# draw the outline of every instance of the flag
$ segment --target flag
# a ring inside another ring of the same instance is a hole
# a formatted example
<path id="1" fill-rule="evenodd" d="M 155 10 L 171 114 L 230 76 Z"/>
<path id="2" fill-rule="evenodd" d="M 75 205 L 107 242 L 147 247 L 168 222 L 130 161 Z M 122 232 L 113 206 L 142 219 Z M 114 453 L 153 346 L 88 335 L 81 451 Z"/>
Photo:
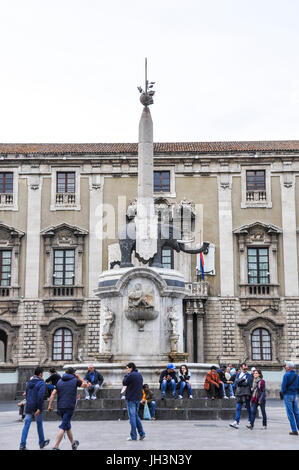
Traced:
<path id="1" fill-rule="evenodd" d="M 204 260 L 202 252 L 200 254 L 200 265 L 202 280 L 204 280 Z"/>

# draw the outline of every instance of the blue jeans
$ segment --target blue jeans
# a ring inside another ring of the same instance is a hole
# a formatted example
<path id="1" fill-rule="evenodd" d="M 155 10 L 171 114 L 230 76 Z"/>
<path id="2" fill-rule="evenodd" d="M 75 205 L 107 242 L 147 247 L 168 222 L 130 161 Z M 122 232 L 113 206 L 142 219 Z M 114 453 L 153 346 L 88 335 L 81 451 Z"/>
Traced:
<path id="1" fill-rule="evenodd" d="M 26 447 L 26 443 L 28 434 L 30 427 L 32 421 L 34 416 L 34 415 L 33 411 L 32 413 L 27 413 L 26 412 L 24 425 L 22 433 L 20 447 L 22 448 Z M 44 436 L 43 427 L 43 412 L 42 412 L 36 417 L 35 417 L 37 428 L 38 435 L 39 439 L 39 445 L 41 446 L 43 445 L 45 440 Z"/>
<path id="2" fill-rule="evenodd" d="M 166 389 L 170 387 L 171 387 L 172 391 L 172 395 L 175 396 L 176 394 L 176 383 L 174 379 L 170 379 L 172 380 L 163 380 L 161 384 L 162 396 L 165 396 Z"/>
<path id="3" fill-rule="evenodd" d="M 179 391 L 179 395 L 183 396 L 183 391 L 185 387 L 187 388 L 189 396 L 192 395 L 192 389 L 190 384 L 184 381 L 181 381 L 180 384 Z"/>
<path id="4" fill-rule="evenodd" d="M 257 407 L 260 406 L 261 412 L 262 412 L 263 422 L 263 426 L 267 426 L 267 418 L 265 408 L 266 404 L 266 400 L 263 400 L 261 404 L 253 403 L 251 405 L 251 424 L 253 428 L 256 416 Z"/>
<path id="5" fill-rule="evenodd" d="M 299 415 L 298 402 L 297 395 L 284 395 L 284 402 L 288 418 L 290 423 L 291 429 L 294 432 L 298 430 L 299 430 Z"/>
<path id="6" fill-rule="evenodd" d="M 223 396 L 226 396 L 226 390 L 228 387 L 230 396 L 234 396 L 234 392 L 233 389 L 232 384 L 224 383 L 226 384 L 222 383 L 223 391 Z"/>
<path id="7" fill-rule="evenodd" d="M 132 440 L 137 440 L 137 435 L 136 428 L 140 436 L 144 436 L 145 435 L 140 418 L 139 417 L 138 412 L 140 404 L 140 401 L 128 401 L 127 399 L 127 407 L 129 419 L 131 427 L 131 429 L 130 436 Z"/>
<path id="8" fill-rule="evenodd" d="M 156 401 L 152 401 L 149 403 L 149 407 L 152 419 L 153 418 L 155 418 L 156 410 Z"/>
<path id="9" fill-rule="evenodd" d="M 237 402 L 236 409 L 236 413 L 235 420 L 238 424 L 239 423 L 241 415 L 241 411 L 242 409 L 243 403 Z M 246 400 L 245 404 L 247 411 L 248 416 L 248 420 L 251 424 L 251 414 L 250 399 L 249 399 L 247 400 Z"/>

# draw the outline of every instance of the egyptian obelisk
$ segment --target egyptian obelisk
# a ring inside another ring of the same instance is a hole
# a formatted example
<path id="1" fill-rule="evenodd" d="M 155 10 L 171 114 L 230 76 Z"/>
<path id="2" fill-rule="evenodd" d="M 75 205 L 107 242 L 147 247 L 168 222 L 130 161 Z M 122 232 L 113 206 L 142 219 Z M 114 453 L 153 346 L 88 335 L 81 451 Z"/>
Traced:
<path id="1" fill-rule="evenodd" d="M 139 124 L 138 157 L 138 185 L 137 208 L 137 214 L 135 218 L 136 228 L 136 251 L 141 258 L 145 261 L 149 261 L 157 252 L 157 218 L 155 215 L 153 191 L 154 150 L 153 147 L 153 124 L 149 107 L 153 102 L 154 91 L 152 89 L 154 83 L 147 80 L 147 59 L 145 59 L 145 91 L 140 87 L 138 88 L 141 94 L 140 100 L 144 107 L 142 113 Z"/>

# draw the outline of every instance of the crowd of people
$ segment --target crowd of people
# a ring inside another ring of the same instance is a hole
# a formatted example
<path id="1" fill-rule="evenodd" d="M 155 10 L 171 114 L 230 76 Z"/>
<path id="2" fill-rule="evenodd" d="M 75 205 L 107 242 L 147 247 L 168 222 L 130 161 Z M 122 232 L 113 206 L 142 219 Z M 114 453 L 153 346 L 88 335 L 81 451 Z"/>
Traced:
<path id="1" fill-rule="evenodd" d="M 51 440 L 45 438 L 43 428 L 43 420 L 44 402 L 48 399 L 48 412 L 53 411 L 53 401 L 57 397 L 57 412 L 62 420 L 53 450 L 59 450 L 60 442 L 66 432 L 73 450 L 77 449 L 79 441 L 74 439 L 71 429 L 71 421 L 76 405 L 78 397 L 78 388 L 84 388 L 86 400 L 97 400 L 97 393 L 104 381 L 102 374 L 95 369 L 94 365 L 90 365 L 84 379 L 80 377 L 72 367 L 68 367 L 62 376 L 53 368 L 49 369 L 50 375 L 44 382 L 43 376 L 44 370 L 40 366 L 35 369 L 34 374 L 28 382 L 24 394 L 24 399 L 19 403 L 21 418 L 24 422 L 19 450 L 26 450 L 26 442 L 31 423 L 35 419 L 37 426 L 39 445 L 41 449 L 47 446 Z M 266 383 L 261 370 L 252 367 L 249 373 L 247 363 L 243 362 L 240 367 L 235 367 L 231 364 L 211 367 L 205 378 L 204 387 L 207 393 L 207 399 L 236 399 L 235 419 L 229 426 L 238 430 L 243 406 L 246 408 L 248 421 L 247 428 L 253 430 L 258 407 L 261 409 L 263 429 L 267 429 L 266 400 Z M 131 428 L 129 440 L 137 440 L 138 434 L 140 440 L 145 440 L 145 434 L 141 420 L 142 418 L 156 420 L 156 402 L 154 395 L 148 384 L 143 384 L 143 378 L 134 363 L 128 363 L 122 385 L 121 398 L 125 399 Z M 290 435 L 298 435 L 299 425 L 299 410 L 298 406 L 299 378 L 294 370 L 295 366 L 291 361 L 285 361 L 285 367 L 286 371 L 283 377 L 280 394 L 284 402 L 291 429 Z M 170 363 L 161 371 L 159 381 L 162 401 L 166 396 L 166 392 L 169 388 L 172 398 L 182 399 L 185 388 L 189 399 L 193 399 L 191 379 L 191 373 L 186 364 L 181 365 L 177 373 L 174 364 Z"/>

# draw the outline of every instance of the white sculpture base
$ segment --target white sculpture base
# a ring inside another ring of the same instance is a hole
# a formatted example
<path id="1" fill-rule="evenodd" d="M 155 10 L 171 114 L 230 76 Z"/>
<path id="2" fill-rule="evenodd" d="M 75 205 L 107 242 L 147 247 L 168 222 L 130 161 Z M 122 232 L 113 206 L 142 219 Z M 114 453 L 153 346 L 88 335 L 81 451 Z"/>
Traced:
<path id="1" fill-rule="evenodd" d="M 183 353 L 183 321 L 182 300 L 186 293 L 184 279 L 181 273 L 174 270 L 158 268 L 137 268 L 133 267 L 106 271 L 100 275 L 98 287 L 96 293 L 101 299 L 101 328 L 99 353 L 111 354 L 113 362 L 131 361 L 135 363 L 152 364 L 158 361 L 166 362 L 170 360 L 170 353 Z M 112 337 L 110 344 L 111 351 L 107 351 L 107 342 L 104 341 L 103 332 L 105 330 L 104 315 L 108 308 L 114 315 L 114 321 L 111 325 L 109 333 Z M 179 336 L 176 342 L 176 351 L 173 350 L 173 335 Z M 139 306 L 137 293 L 142 292 Z"/>

